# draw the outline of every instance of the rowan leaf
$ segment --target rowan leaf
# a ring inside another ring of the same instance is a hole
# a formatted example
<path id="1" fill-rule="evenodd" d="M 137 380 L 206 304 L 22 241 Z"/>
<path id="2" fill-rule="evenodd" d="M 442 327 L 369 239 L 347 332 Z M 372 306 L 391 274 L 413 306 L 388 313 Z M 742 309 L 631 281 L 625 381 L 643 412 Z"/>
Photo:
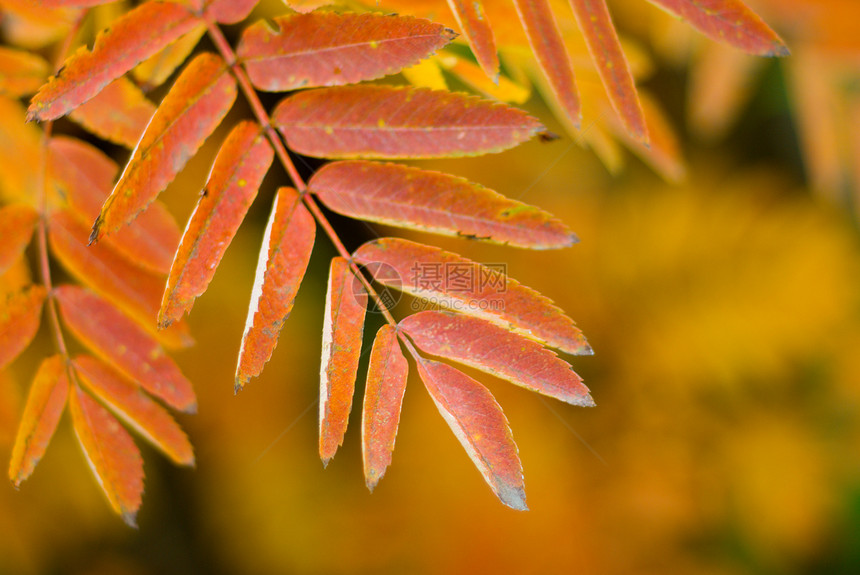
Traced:
<path id="1" fill-rule="evenodd" d="M 209 20 L 224 24 L 234 24 L 242 21 L 248 16 L 259 1 L 260 0 L 212 0 L 207 3 L 205 15 Z"/>
<path id="2" fill-rule="evenodd" d="M 717 41 L 728 43 L 749 53 L 764 56 L 787 56 L 789 51 L 785 44 L 773 30 L 754 12 L 740 0 L 648 0 L 653 4 L 688 23 L 707 36 Z"/>
<path id="3" fill-rule="evenodd" d="M 172 75 L 175 70 L 185 62 L 207 30 L 205 24 L 199 24 L 183 36 L 136 66 L 131 72 L 134 78 L 145 91 L 161 85 Z"/>
<path id="4" fill-rule="evenodd" d="M 433 233 L 479 239 L 533 249 L 545 249 L 567 247 L 579 240 L 562 222 L 542 210 L 505 197 L 498 193 L 453 175 L 395 164 L 385 164 L 363 161 L 344 161 L 328 164 L 314 174 L 309 183 L 309 188 L 331 210 L 350 217 Z"/>
<path id="5" fill-rule="evenodd" d="M 48 77 L 50 68 L 48 63 L 40 56 L 31 52 L 2 47 L 0 47 L 0 94 L 15 98 L 35 93 Z"/>
<path id="6" fill-rule="evenodd" d="M 334 0 L 284 0 L 284 3 L 292 9 L 301 13 L 307 13 L 312 11 L 319 7 L 334 3 Z"/>
<path id="7" fill-rule="evenodd" d="M 487 389 L 476 381 L 449 365 L 430 360 L 418 358 L 417 365 L 420 376 L 440 412 L 484 478 L 502 503 L 516 510 L 527 510 L 522 468 L 508 422 L 501 408 Z"/>
<path id="8" fill-rule="evenodd" d="M 85 243 L 88 229 L 66 209 L 54 213 L 49 219 L 49 242 L 54 255 L 73 276 L 102 296 L 114 303 L 144 329 L 170 347 L 184 347 L 192 343 L 187 324 L 177 324 L 168 330 L 159 331 L 155 323 L 163 290 L 163 278 L 139 267 L 115 251 L 108 243 L 87 247 Z"/>
<path id="9" fill-rule="evenodd" d="M 595 405 L 587 388 L 568 363 L 558 358 L 556 354 L 533 341 L 480 318 L 437 311 L 424 311 L 408 316 L 398 324 L 422 351 L 470 366 L 523 387 L 574 405 L 589 406 Z"/>
<path id="10" fill-rule="evenodd" d="M 630 135 L 637 141 L 648 143 L 648 130 L 632 74 L 619 40 L 605 0 L 570 0 L 579 27 L 583 34 L 591 57 L 595 64 L 613 107 Z"/>
<path id="11" fill-rule="evenodd" d="M 257 122 L 242 122 L 235 127 L 223 144 L 215 160 L 205 188 L 188 223 L 172 264 L 158 315 L 158 324 L 163 328 L 177 320 L 192 307 L 194 300 L 206 290 L 226 250 L 236 233 L 258 191 L 260 185 L 272 162 L 274 154 L 270 145 Z"/>
<path id="12" fill-rule="evenodd" d="M 110 193 L 115 178 L 119 170 L 116 164 L 100 150 L 80 140 L 58 136 L 51 139 L 49 145 L 49 166 L 52 183 L 58 193 L 80 221 L 88 226 L 98 214 L 105 199 Z M 181 231 L 172 215 L 160 201 L 156 200 L 130 224 L 111 236 L 110 246 L 129 260 L 150 271 L 161 274 L 169 272 L 181 235 Z M 77 239 L 82 242 L 86 240 L 85 236 Z"/>
<path id="13" fill-rule="evenodd" d="M 42 286 L 32 285 L 7 297 L 0 308 L 0 371 L 9 364 L 28 346 L 35 336 L 40 324 L 42 307 L 46 297 L 46 291 Z"/>
<path id="14" fill-rule="evenodd" d="M 141 504 L 143 489 L 143 462 L 139 451 L 130 435 L 111 414 L 77 385 L 73 388 L 70 398 L 70 411 L 75 432 L 91 469 L 113 508 L 129 526 L 136 527 L 136 514 Z"/>
<path id="15" fill-rule="evenodd" d="M 323 333 L 319 410 L 320 416 L 320 431 L 319 452 L 324 465 L 328 464 L 343 441 L 353 400 L 354 388 L 360 355 L 367 300 L 367 293 L 354 275 L 347 260 L 336 256 L 331 263 L 326 299 Z"/>
<path id="16" fill-rule="evenodd" d="M 186 435 L 166 410 L 142 391 L 139 386 L 96 358 L 88 356 L 77 356 L 72 363 L 81 380 L 93 394 L 107 406 L 111 411 L 153 445 L 179 465 L 194 465 L 193 449 Z"/>
<path id="17" fill-rule="evenodd" d="M 45 6 L 53 8 L 61 7 L 84 8 L 110 3 L 115 0 L 40 0 L 40 3 Z"/>
<path id="18" fill-rule="evenodd" d="M 66 326 L 77 338 L 100 358 L 125 375 L 138 383 L 147 391 L 177 410 L 191 412 L 196 411 L 196 398 L 190 383 L 153 337 L 149 335 L 121 312 L 104 300 L 86 289 L 74 286 L 62 286 L 55 289 L 55 296 L 60 305 L 61 316 Z"/>
<path id="19" fill-rule="evenodd" d="M 581 124 L 581 105 L 570 60 L 560 31 L 554 15 L 547 0 L 514 0 L 515 5 L 530 45 L 549 85 L 564 112 L 577 129 Z"/>
<path id="20" fill-rule="evenodd" d="M 585 338 L 572 320 L 548 298 L 508 277 L 504 269 L 490 268 L 441 249 L 397 238 L 381 238 L 364 244 L 354 252 L 354 260 L 362 265 L 383 264 L 394 269 L 396 274 L 379 275 L 376 280 L 390 287 L 467 314 L 482 318 L 574 355 L 585 355 L 593 353 Z"/>
<path id="21" fill-rule="evenodd" d="M 161 103 L 147 127 L 121 177 L 106 201 L 94 225 L 90 241 L 98 241 L 104 234 L 114 232 L 130 221 L 162 192 L 216 128 L 232 106 L 237 94 L 236 84 L 220 57 L 210 53 L 204 53 L 196 57 L 183 71 Z"/>
<path id="22" fill-rule="evenodd" d="M 448 4 L 467 40 L 479 64 L 486 74 L 496 83 L 499 75 L 499 61 L 492 28 L 484 10 L 481 0 L 448 0 Z"/>
<path id="23" fill-rule="evenodd" d="M 47 448 L 55 431 L 66 404 L 69 384 L 64 363 L 62 357 L 55 355 L 43 360 L 33 380 L 15 440 L 9 470 L 9 477 L 16 488 L 31 475 Z"/>
<path id="24" fill-rule="evenodd" d="M 281 187 L 275 200 L 260 250 L 254 283 L 240 351 L 235 380 L 235 391 L 241 389 L 251 378 L 259 375 L 275 349 L 280 331 L 292 309 L 296 295 L 309 262 L 315 239 L 315 223 L 312 216 L 301 203 L 301 199 L 295 189 Z"/>
<path id="25" fill-rule="evenodd" d="M 111 142 L 130 148 L 135 147 L 155 111 L 155 107 L 135 84 L 126 77 L 121 77 L 110 84 L 94 97 L 74 110 L 69 117 L 92 133 Z"/>
<path id="26" fill-rule="evenodd" d="M 38 211 L 26 204 L 14 204 L 0 207 L 0 256 L 0 276 L 20 258 L 30 241 L 36 224 L 39 218 Z"/>
<path id="27" fill-rule="evenodd" d="M 28 121 L 36 120 L 45 121 L 61 117 L 96 95 L 107 85 L 190 30 L 198 23 L 197 18 L 182 5 L 171 2 L 149 1 L 130 11 L 113 23 L 111 27 L 97 36 L 92 52 L 83 46 L 67 61 L 59 74 L 42 87 L 33 99 L 27 113 Z"/>
<path id="28" fill-rule="evenodd" d="M 372 491 L 384 474 L 391 461 L 395 443 L 408 373 L 408 364 L 401 350 L 396 329 L 386 324 L 377 332 L 371 352 L 362 411 L 362 448 L 365 478 L 368 488 Z"/>
<path id="29" fill-rule="evenodd" d="M 275 18 L 273 24 L 278 28 L 272 28 L 269 21 L 259 21 L 244 31 L 237 52 L 252 82 L 257 88 L 268 91 L 284 91 L 311 87 L 350 84 L 394 74 L 428 56 L 452 40 L 456 34 L 443 26 L 426 20 L 403 16 L 391 16 L 369 13 L 362 14 L 324 12 L 307 14 L 294 14 Z"/>
<path id="30" fill-rule="evenodd" d="M 290 147 L 297 152 L 308 156 L 332 158 L 434 158 L 479 155 L 503 151 L 531 138 L 544 130 L 539 121 L 518 109 L 464 94 L 405 87 L 359 85 L 309 90 L 285 99 L 275 110 L 273 117 L 275 124 L 285 136 Z"/>

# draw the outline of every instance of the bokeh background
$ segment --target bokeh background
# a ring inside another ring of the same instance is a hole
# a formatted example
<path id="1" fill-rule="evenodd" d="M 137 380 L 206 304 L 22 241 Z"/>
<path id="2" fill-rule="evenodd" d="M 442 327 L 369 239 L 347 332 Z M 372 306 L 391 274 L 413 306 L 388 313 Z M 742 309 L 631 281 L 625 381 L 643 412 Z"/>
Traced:
<path id="1" fill-rule="evenodd" d="M 199 415 L 179 417 L 196 446 L 197 468 L 178 470 L 145 445 L 146 493 L 136 532 L 112 514 L 79 453 L 69 420 L 65 419 L 35 474 L 19 491 L 0 481 L 0 574 L 358 573 L 819 574 L 860 574 L 860 239 L 854 207 L 860 126 L 860 11 L 855 0 L 752 2 L 784 37 L 795 54 L 785 62 L 755 59 L 714 46 L 640 0 L 610 1 L 619 26 L 651 64 L 640 84 L 659 100 L 681 143 L 687 178 L 671 182 L 623 150 L 623 165 L 609 164 L 568 136 L 548 145 L 534 141 L 500 156 L 419 164 L 449 171 L 555 213 L 576 231 L 582 243 L 562 252 L 532 252 L 412 235 L 484 262 L 507 262 L 509 275 L 551 297 L 579 323 L 596 355 L 571 359 L 598 402 L 593 410 L 571 407 L 482 376 L 507 413 L 523 461 L 530 512 L 515 512 L 499 504 L 445 424 L 414 372 L 410 375 L 393 464 L 373 494 L 365 488 L 361 471 L 359 413 L 355 408 L 344 446 L 325 471 L 316 453 L 318 375 L 325 276 L 333 250 L 322 237 L 274 357 L 261 378 L 234 397 L 232 378 L 263 227 L 274 188 L 282 175 L 272 174 L 208 291 L 189 318 L 199 344 L 176 355 L 199 395 Z M 7 461 L 34 362 L 51 348 L 44 338 L 0 379 L 0 460 Z M 216 137 L 163 196 L 182 222 L 188 216 L 219 141 Z M 332 218 L 351 245 L 395 231 Z M 561 135 L 565 129 L 536 95 L 523 105 Z M 355 402 L 361 401 L 365 354 Z M 366 335 L 382 322 L 371 315 Z"/>

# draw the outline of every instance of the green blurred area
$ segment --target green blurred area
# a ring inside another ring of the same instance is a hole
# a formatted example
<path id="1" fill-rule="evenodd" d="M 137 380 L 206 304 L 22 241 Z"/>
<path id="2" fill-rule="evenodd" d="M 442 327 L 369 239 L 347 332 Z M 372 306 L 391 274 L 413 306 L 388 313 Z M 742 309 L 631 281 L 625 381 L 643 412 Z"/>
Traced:
<path id="1" fill-rule="evenodd" d="M 82 459 L 66 415 L 42 463 L 20 492 L 0 481 L 0 574 L 370 573 L 851 574 L 860 572 L 860 320 L 860 242 L 850 214 L 806 190 L 783 77 L 776 65 L 766 71 L 737 128 L 721 143 L 700 142 L 683 128 L 686 70 L 665 66 L 647 84 L 673 116 L 689 162 L 689 181 L 670 186 L 634 159 L 619 176 L 610 176 L 594 156 L 566 138 L 548 145 L 534 141 L 508 153 L 483 158 L 419 164 L 455 173 L 556 214 L 578 234 L 582 243 L 562 252 L 528 252 L 458 240 L 409 235 L 486 263 L 506 262 L 509 275 L 553 298 L 584 330 L 596 354 L 570 360 L 592 390 L 597 408 L 573 408 L 483 376 L 511 422 L 525 470 L 529 512 L 515 512 L 499 504 L 447 427 L 412 369 L 392 466 L 372 495 L 364 488 L 360 451 L 360 410 L 355 408 L 344 445 L 325 471 L 317 455 L 318 371 L 326 275 L 333 248 L 321 237 L 293 311 L 265 374 L 234 397 L 232 379 L 263 227 L 276 176 L 267 177 L 267 187 L 189 320 L 199 344 L 176 356 L 199 396 L 199 415 L 178 417 L 196 446 L 197 469 L 178 469 L 144 446 L 147 481 L 139 531 L 130 530 L 110 511 Z M 187 216 L 216 148 L 211 143 L 164 196 L 181 219 Z M 19 365 L 0 381 L 4 409 L 26 394 L 29 366 Z M 353 246 L 377 234 L 403 233 L 336 220 Z M 8 461 L 17 413 L 0 412 L 0 460 Z M 545 109 L 532 99 L 530 109 L 560 133 Z M 365 350 L 380 320 L 369 317 Z M 362 373 L 355 403 L 360 405 Z"/>

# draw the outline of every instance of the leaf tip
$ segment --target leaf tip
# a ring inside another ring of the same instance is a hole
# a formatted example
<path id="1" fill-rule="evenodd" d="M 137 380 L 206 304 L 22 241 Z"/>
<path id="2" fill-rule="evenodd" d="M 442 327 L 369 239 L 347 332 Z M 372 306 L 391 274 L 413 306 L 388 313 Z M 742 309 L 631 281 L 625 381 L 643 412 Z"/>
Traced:
<path id="1" fill-rule="evenodd" d="M 560 139 L 560 136 L 548 130 L 543 130 L 538 132 L 537 136 L 541 142 L 551 142 Z M 577 122 L 577 129 L 579 126 Z"/>
<path id="2" fill-rule="evenodd" d="M 131 528 L 138 529 L 137 520 L 136 522 L 137 511 L 132 511 L 126 510 L 121 513 L 122 520 Z"/>
<path id="3" fill-rule="evenodd" d="M 774 43 L 773 49 L 769 51 L 766 55 L 770 57 L 786 57 L 790 56 L 790 51 L 786 44 L 780 40 L 779 40 Z"/>
<path id="4" fill-rule="evenodd" d="M 88 247 L 98 242 L 102 234 L 100 230 L 102 222 L 102 217 L 103 216 L 99 215 L 93 225 L 90 235 L 88 239 Z"/>
<path id="5" fill-rule="evenodd" d="M 529 511 L 528 507 L 526 503 L 525 491 L 522 486 L 499 486 L 497 494 L 502 503 L 511 508 L 518 511 Z"/>

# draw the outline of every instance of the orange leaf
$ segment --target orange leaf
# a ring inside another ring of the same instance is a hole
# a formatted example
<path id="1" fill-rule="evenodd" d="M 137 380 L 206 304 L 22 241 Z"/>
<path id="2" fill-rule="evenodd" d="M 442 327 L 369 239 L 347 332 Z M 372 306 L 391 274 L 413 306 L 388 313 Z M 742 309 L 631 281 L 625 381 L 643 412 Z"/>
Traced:
<path id="1" fill-rule="evenodd" d="M 415 18 L 377 14 L 339 14 L 332 12 L 297 14 L 276 18 L 273 22 L 277 28 L 273 29 L 268 21 L 259 21 L 245 30 L 237 51 L 253 84 L 260 89 L 270 91 L 284 91 L 319 86 L 329 86 L 355 83 L 396 73 L 426 57 L 449 42 L 455 34 L 441 25 Z"/>
<path id="2" fill-rule="evenodd" d="M 396 270 L 396 274 L 381 274 L 374 279 L 388 286 L 457 311 L 482 318 L 574 355 L 587 355 L 593 353 L 585 338 L 569 317 L 550 300 L 533 290 L 506 276 L 505 270 L 490 268 L 441 249 L 397 238 L 382 238 L 363 244 L 354 254 L 355 261 L 363 265 L 384 264 Z"/>
<path id="3" fill-rule="evenodd" d="M 72 7 L 79 8 L 90 7 L 108 3 L 115 0 L 41 0 L 40 3 L 45 6 L 54 8 L 59 7 Z"/>
<path id="4" fill-rule="evenodd" d="M 606 4 L 604 0 L 570 0 L 579 27 L 583 34 L 592 58 L 599 73 L 613 107 L 623 123 L 627 131 L 635 140 L 648 143 L 648 132 L 635 84 Z"/>
<path id="5" fill-rule="evenodd" d="M 162 85 L 175 70 L 185 62 L 206 31 L 206 25 L 200 24 L 182 37 L 138 65 L 132 71 L 132 75 L 145 91 Z"/>
<path id="6" fill-rule="evenodd" d="M 493 31 L 480 0 L 448 0 L 448 4 L 456 19 L 461 29 L 464 33 L 480 66 L 491 79 L 496 83 L 499 73 L 499 63 Z"/>
<path id="7" fill-rule="evenodd" d="M 85 356 L 78 356 L 72 361 L 75 369 L 91 392 L 103 402 L 121 419 L 131 426 L 143 437 L 159 449 L 179 465 L 194 465 L 193 450 L 186 435 L 164 408 L 144 394 L 138 385 L 129 380 L 96 358 Z"/>
<path id="8" fill-rule="evenodd" d="M 0 93 L 15 98 L 30 94 L 35 93 L 48 77 L 49 73 L 49 65 L 41 56 L 28 52 L 4 47 L 0 47 Z"/>
<path id="9" fill-rule="evenodd" d="M 420 376 L 440 412 L 474 463 L 494 492 L 505 505 L 518 510 L 527 510 L 525 499 L 522 467 L 508 423 L 502 410 L 489 391 L 479 383 L 451 366 L 419 357 L 417 364 Z"/>
<path id="10" fill-rule="evenodd" d="M 517 109 L 464 94 L 413 88 L 375 85 L 360 85 L 310 90 L 287 98 L 274 110 L 273 119 L 293 150 L 305 155 L 330 158 L 431 158 L 479 155 L 503 151 L 525 141 L 545 129 L 536 119 Z"/>
<path id="11" fill-rule="evenodd" d="M 547 0 L 515 0 L 516 8 L 533 51 L 550 87 L 556 96 L 564 112 L 577 129 L 581 124 L 581 108 L 573 71 L 568 54 L 556 21 Z"/>
<path id="12" fill-rule="evenodd" d="M 171 324 L 191 308 L 195 299 L 207 289 L 216 269 L 245 216 L 273 159 L 273 150 L 256 122 L 242 122 L 235 127 L 223 144 L 214 162 L 207 184 L 189 221 L 171 267 L 158 316 L 158 323 L 162 328 Z"/>
<path id="13" fill-rule="evenodd" d="M 74 386 L 70 399 L 70 410 L 74 429 L 91 469 L 113 508 L 129 526 L 136 527 L 136 514 L 141 504 L 144 474 L 142 458 L 130 435 L 114 417 L 78 386 Z"/>
<path id="14" fill-rule="evenodd" d="M 0 207 L 0 253 L 0 276 L 19 259 L 29 243 L 39 216 L 38 212 L 27 204 L 14 204 L 8 206 Z"/>
<path id="15" fill-rule="evenodd" d="M 130 11 L 113 23 L 111 27 L 97 36 L 92 52 L 83 46 L 67 61 L 58 75 L 41 88 L 32 101 L 27 114 L 28 121 L 37 120 L 41 121 L 52 120 L 61 117 L 96 95 L 109 83 L 127 72 L 137 64 L 160 50 L 187 32 L 197 24 L 197 18 L 183 6 L 177 3 L 152 1 L 145 3 Z"/>
<path id="16" fill-rule="evenodd" d="M 110 84 L 97 95 L 71 113 L 70 118 L 94 134 L 112 142 L 130 148 L 134 148 L 155 111 L 155 107 L 135 84 L 126 77 L 121 77 Z"/>
<path id="17" fill-rule="evenodd" d="M 53 183 L 82 224 L 89 224 L 97 216 L 106 197 L 110 194 L 118 169 L 115 163 L 98 149 L 82 141 L 61 136 L 52 138 L 49 144 L 50 156 L 49 162 Z M 181 232 L 174 218 L 163 204 L 156 200 L 130 224 L 112 236 L 109 245 L 119 253 L 147 270 L 161 274 L 169 272 L 180 237 Z M 86 235 L 78 240 L 85 241 Z"/>
<path id="18" fill-rule="evenodd" d="M 362 448 L 366 483 L 371 492 L 390 465 L 399 423 L 403 397 L 407 383 L 408 365 L 401 351 L 396 329 L 388 325 L 383 325 L 377 333 L 371 353 L 363 405 Z"/>
<path id="19" fill-rule="evenodd" d="M 319 452 L 325 466 L 342 443 L 352 405 L 356 375 L 361 351 L 362 337 L 367 301 L 366 291 L 353 274 L 348 261 L 336 256 L 331 262 L 326 301 L 323 331 L 321 379 L 319 408 L 320 412 L 320 433 Z"/>
<path id="20" fill-rule="evenodd" d="M 146 390 L 177 410 L 192 412 L 196 410 L 196 399 L 191 384 L 155 340 L 118 310 L 88 290 L 74 286 L 63 286 L 55 289 L 55 294 L 60 306 L 60 312 L 65 324 L 76 337 L 102 359 L 125 375 L 137 382 Z"/>
<path id="21" fill-rule="evenodd" d="M 259 255 L 254 285 L 240 351 L 235 381 L 235 390 L 241 389 L 251 378 L 259 375 L 274 351 L 280 330 L 292 310 L 295 297 L 305 273 L 315 241 L 315 221 L 303 205 L 297 192 L 290 188 L 281 188 L 278 193 L 267 225 Z"/>
<path id="22" fill-rule="evenodd" d="M 587 388 L 568 363 L 558 358 L 556 354 L 533 341 L 479 318 L 436 311 L 425 311 L 411 315 L 400 322 L 400 327 L 406 332 L 419 348 L 429 354 L 444 357 L 475 368 L 523 387 L 574 405 L 587 406 L 594 405 Z"/>
<path id="23" fill-rule="evenodd" d="M 383 164 L 364 161 L 346 161 L 327 164 L 312 177 L 308 186 L 327 207 L 338 213 L 355 218 L 434 233 L 472 238 L 536 249 L 568 247 L 577 241 L 575 235 L 561 222 L 542 210 L 507 198 L 493 191 L 456 176 L 394 164 Z"/>
<path id="24" fill-rule="evenodd" d="M 55 431 L 66 404 L 69 384 L 64 363 L 60 356 L 51 356 L 43 361 L 38 370 L 31 386 L 14 445 L 9 470 L 9 477 L 16 488 L 31 475 L 46 450 Z"/>
<path id="25" fill-rule="evenodd" d="M 787 56 L 789 52 L 783 41 L 749 8 L 739 0 L 648 0 L 669 13 L 685 21 L 713 40 L 724 42 L 750 53 L 765 56 Z"/>
<path id="26" fill-rule="evenodd" d="M 67 270 L 80 281 L 122 309 L 144 329 L 170 347 L 183 347 L 189 345 L 192 341 L 186 324 L 178 324 L 165 331 L 157 330 L 156 321 L 163 288 L 163 278 L 140 268 L 126 258 L 121 256 L 107 243 L 88 247 L 84 244 L 88 229 L 67 210 L 54 212 L 49 221 L 49 242 L 54 254 Z"/>
<path id="27" fill-rule="evenodd" d="M 249 15 L 259 0 L 210 0 L 206 9 L 206 17 L 214 21 L 225 24 L 234 24 L 242 21 Z"/>
<path id="28" fill-rule="evenodd" d="M 16 358 L 31 342 L 39 328 L 42 308 L 46 295 L 46 290 L 41 286 L 34 285 L 9 296 L 0 308 L 0 371 Z"/>
<path id="29" fill-rule="evenodd" d="M 219 57 L 208 52 L 196 57 L 184 70 L 163 100 L 149 123 L 119 181 L 106 201 L 94 225 L 90 240 L 97 241 L 106 233 L 114 232 L 131 220 L 163 191 L 219 124 L 231 107 L 237 95 L 236 84 Z"/>

